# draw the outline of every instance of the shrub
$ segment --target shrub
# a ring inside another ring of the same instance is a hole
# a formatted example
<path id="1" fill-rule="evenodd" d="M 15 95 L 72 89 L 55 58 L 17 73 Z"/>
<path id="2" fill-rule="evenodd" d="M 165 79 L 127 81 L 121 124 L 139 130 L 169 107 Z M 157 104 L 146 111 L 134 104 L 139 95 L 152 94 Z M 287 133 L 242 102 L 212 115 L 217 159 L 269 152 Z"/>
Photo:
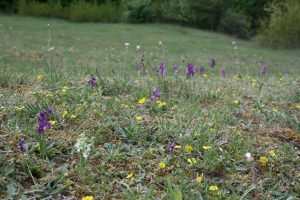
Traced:
<path id="1" fill-rule="evenodd" d="M 250 27 L 251 25 L 250 18 L 245 15 L 241 13 L 239 13 L 233 10 L 228 10 L 222 18 L 220 22 L 220 24 L 219 28 L 222 32 L 230 34 L 236 36 L 236 37 L 246 39 L 250 37 Z"/>
<path id="2" fill-rule="evenodd" d="M 151 11 L 151 0 L 126 0 L 128 1 L 124 1 L 124 16 L 126 21 L 134 23 L 150 22 L 154 20 L 153 19 L 154 17 L 152 12 Z"/>
<path id="3" fill-rule="evenodd" d="M 270 14 L 270 18 L 262 21 L 260 30 L 257 38 L 260 43 L 264 45 L 275 47 L 280 47 L 291 48 L 300 47 L 300 2 L 295 0 L 286 0 L 281 3 L 272 4 L 266 9 Z"/>

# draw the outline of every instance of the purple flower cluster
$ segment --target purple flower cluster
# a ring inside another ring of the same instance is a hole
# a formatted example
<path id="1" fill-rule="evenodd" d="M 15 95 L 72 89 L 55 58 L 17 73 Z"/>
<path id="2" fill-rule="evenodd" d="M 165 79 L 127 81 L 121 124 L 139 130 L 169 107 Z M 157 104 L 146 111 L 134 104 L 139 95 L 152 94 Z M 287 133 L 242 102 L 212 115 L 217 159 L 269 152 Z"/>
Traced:
<path id="1" fill-rule="evenodd" d="M 42 134 L 45 129 L 50 129 L 51 127 L 51 123 L 48 121 L 47 116 L 48 115 L 52 113 L 53 112 L 50 108 L 49 110 L 43 112 L 39 112 L 37 118 L 37 122 L 38 120 L 39 125 L 36 130 L 40 134 Z"/>
<path id="2" fill-rule="evenodd" d="M 97 84 L 96 79 L 93 75 L 88 81 L 88 83 L 92 85 L 94 88 Z"/>
<path id="3" fill-rule="evenodd" d="M 223 78 L 226 76 L 226 70 L 227 69 L 223 68 L 220 73 Z"/>
<path id="4" fill-rule="evenodd" d="M 214 58 L 211 59 L 210 67 L 213 68 L 216 66 L 216 59 Z"/>
<path id="5" fill-rule="evenodd" d="M 169 145 L 169 151 L 172 152 L 174 151 L 175 145 L 172 141 Z"/>
<path id="6" fill-rule="evenodd" d="M 205 66 L 201 66 L 197 68 L 196 72 L 199 73 L 203 74 L 205 70 L 204 67 Z"/>
<path id="7" fill-rule="evenodd" d="M 262 69 L 262 74 L 266 76 L 268 75 L 269 71 L 268 65 L 264 65 Z"/>
<path id="8" fill-rule="evenodd" d="M 188 64 L 186 68 L 186 77 L 189 78 L 192 76 L 194 76 L 195 72 L 194 74 L 194 64 Z"/>
<path id="9" fill-rule="evenodd" d="M 158 72 L 158 75 L 165 76 L 166 76 L 167 71 L 166 67 L 165 67 L 163 62 L 161 62 L 160 65 Z"/>
<path id="10" fill-rule="evenodd" d="M 153 97 L 152 95 L 151 100 L 159 100 L 161 96 L 161 92 L 155 87 L 152 89 L 152 93 Z"/>
<path id="11" fill-rule="evenodd" d="M 19 149 L 22 154 L 24 154 L 26 152 L 25 145 L 25 141 L 22 139 L 20 139 L 18 146 Z"/>

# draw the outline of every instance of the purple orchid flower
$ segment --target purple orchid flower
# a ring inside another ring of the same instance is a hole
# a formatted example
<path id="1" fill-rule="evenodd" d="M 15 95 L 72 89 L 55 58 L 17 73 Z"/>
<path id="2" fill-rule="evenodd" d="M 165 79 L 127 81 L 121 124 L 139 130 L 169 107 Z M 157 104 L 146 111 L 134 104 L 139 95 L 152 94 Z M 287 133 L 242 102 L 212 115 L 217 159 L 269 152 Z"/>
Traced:
<path id="1" fill-rule="evenodd" d="M 165 66 L 164 65 L 163 61 L 162 63 L 161 61 L 158 73 L 158 75 L 165 76 L 166 76 L 167 71 Z"/>
<path id="2" fill-rule="evenodd" d="M 226 76 L 226 70 L 227 69 L 223 68 L 220 73 L 223 78 Z"/>
<path id="3" fill-rule="evenodd" d="M 152 94 L 155 100 L 156 100 L 160 99 L 161 95 L 161 93 L 155 86 L 152 90 Z"/>
<path id="4" fill-rule="evenodd" d="M 195 72 L 194 74 L 194 64 L 188 64 L 186 68 L 186 77 L 189 78 L 192 76 L 194 76 Z"/>
<path id="5" fill-rule="evenodd" d="M 94 87 L 97 85 L 96 79 L 93 75 L 88 81 L 88 83 Z"/>
<path id="6" fill-rule="evenodd" d="M 203 74 L 205 70 L 204 67 L 205 66 L 201 66 L 197 68 L 196 72 L 199 73 Z"/>
<path id="7" fill-rule="evenodd" d="M 268 75 L 269 71 L 268 65 L 264 65 L 262 69 L 262 74 L 266 76 Z"/>
<path id="8" fill-rule="evenodd" d="M 45 131 L 44 130 L 52 128 L 51 127 L 51 123 L 48 121 L 47 116 L 48 115 L 54 112 L 50 109 L 49 110 L 41 112 L 38 113 L 37 118 L 38 123 L 39 121 L 39 125 L 36 129 L 36 131 L 40 134 L 41 134 Z"/>
<path id="9" fill-rule="evenodd" d="M 172 152 L 174 151 L 175 145 L 173 142 L 169 144 L 169 151 Z"/>
<path id="10" fill-rule="evenodd" d="M 24 154 L 26 152 L 25 145 L 25 141 L 22 139 L 20 139 L 19 142 L 18 147 L 21 153 Z"/>
<path id="11" fill-rule="evenodd" d="M 212 58 L 211 60 L 210 67 L 213 68 L 216 66 L 216 58 Z"/>

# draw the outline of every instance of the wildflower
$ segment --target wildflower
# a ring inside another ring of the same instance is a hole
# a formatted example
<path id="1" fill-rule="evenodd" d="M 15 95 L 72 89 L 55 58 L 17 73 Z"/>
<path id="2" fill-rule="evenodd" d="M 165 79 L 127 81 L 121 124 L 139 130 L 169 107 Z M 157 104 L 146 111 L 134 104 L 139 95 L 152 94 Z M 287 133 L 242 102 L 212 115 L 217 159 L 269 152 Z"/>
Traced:
<path id="1" fill-rule="evenodd" d="M 66 94 L 69 88 L 67 86 L 63 86 L 65 87 L 62 87 L 61 92 L 62 94 Z"/>
<path id="2" fill-rule="evenodd" d="M 296 109 L 300 109 L 300 105 L 296 105 L 295 107 Z"/>
<path id="3" fill-rule="evenodd" d="M 142 116 L 137 116 L 134 118 L 138 121 L 139 121 L 143 120 Z"/>
<path id="4" fill-rule="evenodd" d="M 268 75 L 269 70 L 268 65 L 264 65 L 262 69 L 262 74 L 266 76 Z"/>
<path id="5" fill-rule="evenodd" d="M 64 111 L 62 115 L 62 118 L 65 118 L 68 113 L 67 111 Z"/>
<path id="6" fill-rule="evenodd" d="M 136 47 L 136 50 L 140 50 L 140 46 L 138 44 Z"/>
<path id="7" fill-rule="evenodd" d="M 144 97 L 144 98 L 141 99 L 137 102 L 140 104 L 144 104 L 148 99 Z"/>
<path id="8" fill-rule="evenodd" d="M 48 47 L 47 51 L 52 51 L 56 48 L 53 46 L 49 48 Z"/>
<path id="9" fill-rule="evenodd" d="M 166 67 L 165 67 L 163 62 L 160 63 L 159 71 L 157 72 L 159 72 L 158 75 L 165 76 L 166 76 L 167 71 Z"/>
<path id="10" fill-rule="evenodd" d="M 274 150 L 270 150 L 269 153 L 271 157 L 275 157 L 276 154 Z"/>
<path id="11" fill-rule="evenodd" d="M 279 111 L 275 108 L 272 108 L 272 112 L 277 112 Z"/>
<path id="12" fill-rule="evenodd" d="M 40 135 L 45 129 L 49 129 L 51 128 L 51 124 L 46 117 L 48 117 L 46 116 L 52 113 L 52 111 L 50 108 L 49 110 L 41 112 L 39 112 L 37 116 L 37 120 L 39 123 L 39 125 L 36 130 L 37 130 L 37 131 Z"/>
<path id="13" fill-rule="evenodd" d="M 73 114 L 71 114 L 70 119 L 75 119 L 77 116 Z"/>
<path id="14" fill-rule="evenodd" d="M 215 185 L 213 185 L 209 187 L 210 192 L 211 191 L 216 191 L 220 189 Z"/>
<path id="15" fill-rule="evenodd" d="M 203 179 L 203 174 L 204 176 L 203 172 L 200 176 L 197 176 L 196 181 L 199 183 L 201 183 Z"/>
<path id="16" fill-rule="evenodd" d="M 159 106 L 160 107 L 167 105 L 166 104 L 166 103 L 160 100 L 156 101 L 156 102 Z"/>
<path id="17" fill-rule="evenodd" d="M 172 152 L 174 151 L 175 145 L 173 142 L 169 144 L 169 151 Z"/>
<path id="18" fill-rule="evenodd" d="M 130 45 L 130 43 L 126 42 L 124 43 L 125 47 L 131 46 Z"/>
<path id="19" fill-rule="evenodd" d="M 18 106 L 20 107 L 16 106 L 14 107 L 18 110 L 22 110 L 25 109 L 25 106 Z"/>
<path id="20" fill-rule="evenodd" d="M 96 78 L 93 76 L 88 80 L 88 84 L 92 85 L 94 87 L 97 85 Z"/>
<path id="21" fill-rule="evenodd" d="M 25 142 L 22 138 L 19 142 L 18 147 L 21 153 L 24 154 L 26 151 L 25 146 Z"/>
<path id="22" fill-rule="evenodd" d="M 235 75 L 234 78 L 234 80 L 237 81 L 241 79 L 241 75 L 237 74 L 239 75 Z"/>
<path id="23" fill-rule="evenodd" d="M 180 145 L 175 145 L 175 149 L 179 149 L 183 147 Z"/>
<path id="24" fill-rule="evenodd" d="M 154 97 L 156 100 L 160 99 L 161 95 L 160 91 L 155 87 L 152 89 L 152 93 Z"/>
<path id="25" fill-rule="evenodd" d="M 83 200 L 94 200 L 93 196 L 86 196 L 81 199 Z"/>
<path id="26" fill-rule="evenodd" d="M 251 154 L 252 153 L 247 152 L 245 155 L 247 161 L 250 162 L 254 160 L 254 159 Z"/>
<path id="27" fill-rule="evenodd" d="M 186 77 L 189 78 L 192 76 L 194 76 L 194 64 L 188 64 L 186 68 Z"/>
<path id="28" fill-rule="evenodd" d="M 207 78 L 207 74 L 204 73 L 203 76 L 203 78 Z"/>
<path id="29" fill-rule="evenodd" d="M 173 67 L 173 73 L 176 77 L 178 75 L 179 69 L 176 65 Z"/>
<path id="30" fill-rule="evenodd" d="M 260 157 L 259 161 L 262 165 L 266 165 L 268 161 L 268 158 L 264 156 L 262 157 Z"/>
<path id="31" fill-rule="evenodd" d="M 55 125 L 56 121 L 55 120 L 51 120 L 49 121 L 51 125 Z"/>
<path id="32" fill-rule="evenodd" d="M 177 105 L 173 105 L 173 106 L 169 109 L 174 110 L 178 107 Z"/>
<path id="33" fill-rule="evenodd" d="M 158 42 L 159 46 L 162 46 L 163 42 L 162 44 L 162 41 L 160 41 Z"/>
<path id="34" fill-rule="evenodd" d="M 239 101 L 237 100 L 235 100 L 231 103 L 235 104 L 239 104 Z"/>
<path id="35" fill-rule="evenodd" d="M 222 74 L 220 75 L 224 78 L 226 75 L 226 70 L 227 69 L 223 68 L 220 73 Z"/>
<path id="36" fill-rule="evenodd" d="M 133 175 L 133 173 L 131 173 L 127 175 L 126 178 L 126 179 L 130 179 Z"/>
<path id="37" fill-rule="evenodd" d="M 189 164 L 193 164 L 197 163 L 197 160 L 194 158 L 190 158 L 192 159 L 188 159 L 187 161 Z"/>
<path id="38" fill-rule="evenodd" d="M 185 147 L 185 151 L 189 153 L 191 153 L 193 151 L 193 147 L 190 145 L 186 145 Z"/>
<path id="39" fill-rule="evenodd" d="M 216 59 L 214 58 L 211 59 L 210 67 L 213 68 L 216 66 Z"/>
<path id="40" fill-rule="evenodd" d="M 74 181 L 70 180 L 72 179 L 67 179 L 66 184 L 69 186 L 74 184 Z"/>
<path id="41" fill-rule="evenodd" d="M 209 146 L 203 146 L 202 148 L 205 150 L 211 149 L 213 147 Z"/>
<path id="42" fill-rule="evenodd" d="M 39 74 L 38 74 L 36 78 L 37 80 L 41 82 L 43 80 L 43 76 Z"/>
<path id="43" fill-rule="evenodd" d="M 77 151 L 77 152 L 81 152 L 84 158 L 87 159 L 91 150 L 92 144 L 89 139 L 84 135 L 86 134 L 81 134 L 79 139 L 77 139 L 77 143 L 76 141 L 75 147 Z"/>
<path id="44" fill-rule="evenodd" d="M 199 73 L 203 74 L 205 70 L 204 67 L 205 66 L 201 66 L 197 68 L 197 73 Z"/>
<path id="45" fill-rule="evenodd" d="M 161 162 L 160 161 L 159 166 L 160 169 L 164 169 L 166 166 L 167 165 L 163 162 Z"/>

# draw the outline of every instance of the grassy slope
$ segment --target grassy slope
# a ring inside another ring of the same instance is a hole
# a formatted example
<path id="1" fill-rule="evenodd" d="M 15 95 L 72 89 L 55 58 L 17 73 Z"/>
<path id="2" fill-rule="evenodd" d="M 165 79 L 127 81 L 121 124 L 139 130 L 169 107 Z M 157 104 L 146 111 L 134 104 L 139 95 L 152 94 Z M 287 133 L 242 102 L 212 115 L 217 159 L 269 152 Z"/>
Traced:
<path id="1" fill-rule="evenodd" d="M 28 197 L 41 197 L 55 196 L 59 193 L 64 196 L 80 198 L 85 195 L 92 195 L 97 199 L 125 199 L 152 196 L 168 199 L 171 195 L 166 183 L 168 177 L 179 189 L 185 198 L 196 199 L 241 199 L 269 199 L 295 197 L 299 194 L 299 133 L 300 129 L 299 118 L 300 93 L 299 86 L 300 63 L 299 50 L 284 51 L 264 49 L 251 42 L 237 40 L 223 35 L 170 25 L 143 25 L 78 23 L 71 23 L 58 20 L 0 15 L 0 81 L 0 125 L 0 181 L 4 183 L 0 187 L 0 198 L 8 196 L 7 188 L 15 188 L 20 191 L 18 195 L 24 194 Z M 45 133 L 48 147 L 47 154 L 48 159 L 41 159 L 35 131 L 37 124 L 34 116 L 40 111 L 50 107 L 54 113 L 50 118 L 58 122 Z M 93 142 L 93 149 L 84 169 L 79 167 L 79 157 L 74 148 L 75 143 L 81 133 L 85 133 Z M 139 99 L 150 96 L 152 87 L 157 87 L 162 93 L 162 100 L 166 102 L 166 106 L 162 108 L 155 103 L 138 104 Z M 198 74 L 188 80 L 184 77 L 186 62 L 191 62 L 205 66 L 207 78 Z M 162 59 L 168 67 L 168 77 L 157 77 L 152 68 L 157 66 Z M 27 144 L 27 153 L 22 157 L 18 151 L 18 140 L 24 138 Z M 86 83 L 91 74 L 95 75 L 98 69 L 97 85 L 95 89 Z M 135 66 L 140 60 L 145 55 L 145 70 L 139 73 L 135 72 Z M 175 64 L 181 68 L 181 74 L 177 77 L 171 75 L 171 68 Z M 261 75 L 262 64 L 269 64 L 270 74 L 266 77 Z M 183 147 L 170 153 L 167 146 L 172 142 Z M 217 65 L 215 69 L 208 68 L 211 57 L 217 57 Z M 254 158 L 253 162 L 247 162 L 244 156 L 246 152 L 251 152 Z M 226 78 L 220 78 L 219 73 L 224 66 L 227 70 Z M 258 160 L 265 155 L 269 159 L 265 166 Z M 185 145 L 192 145 L 194 149 L 191 153 L 186 152 Z M 204 177 L 201 183 L 197 183 L 196 177 L 202 173 Z M 209 191 L 211 185 L 218 185 L 219 191 Z M 159 162 L 166 162 L 166 168 L 158 169 Z M 128 52 L 124 46 L 125 41 L 131 44 Z M 189 164 L 187 160 L 196 158 L 197 163 Z M 48 23 L 50 24 L 51 40 L 48 45 L 49 35 Z M 136 121 L 135 116 L 143 116 L 143 121 Z M 135 45 L 141 45 L 141 51 L 135 51 Z M 268 152 L 273 149 L 276 155 L 272 157 Z M 36 75 L 43 75 L 42 81 L 37 80 Z M 69 113 L 64 119 L 62 115 L 65 110 Z M 163 46 L 158 48 L 158 41 L 163 41 Z M 134 179 L 125 177 L 132 172 Z M 233 39 L 237 44 L 237 50 L 234 50 Z M 77 115 L 76 119 L 70 119 L 71 114 Z M 212 146 L 206 151 L 202 146 Z M 54 46 L 54 50 L 46 51 Z M 242 78 L 237 77 L 238 72 Z"/>

